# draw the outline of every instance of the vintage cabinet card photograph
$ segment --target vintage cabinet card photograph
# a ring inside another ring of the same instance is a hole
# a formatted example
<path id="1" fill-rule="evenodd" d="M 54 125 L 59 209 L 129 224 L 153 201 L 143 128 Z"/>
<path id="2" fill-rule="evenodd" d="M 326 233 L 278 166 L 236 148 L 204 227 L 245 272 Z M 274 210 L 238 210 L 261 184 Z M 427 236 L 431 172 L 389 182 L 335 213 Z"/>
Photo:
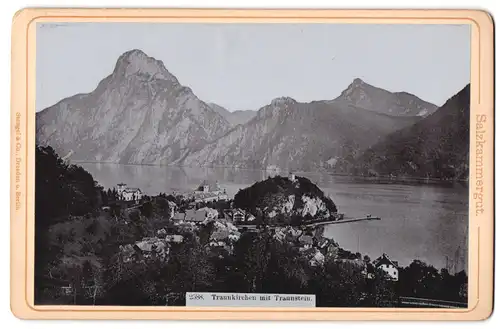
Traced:
<path id="1" fill-rule="evenodd" d="M 11 302 L 15 316 L 30 319 L 123 319 L 440 320 L 481 320 L 491 315 L 493 303 L 493 21 L 486 12 L 467 10 L 314 10 L 32 9 L 20 10 L 13 19 L 12 70 Z"/>

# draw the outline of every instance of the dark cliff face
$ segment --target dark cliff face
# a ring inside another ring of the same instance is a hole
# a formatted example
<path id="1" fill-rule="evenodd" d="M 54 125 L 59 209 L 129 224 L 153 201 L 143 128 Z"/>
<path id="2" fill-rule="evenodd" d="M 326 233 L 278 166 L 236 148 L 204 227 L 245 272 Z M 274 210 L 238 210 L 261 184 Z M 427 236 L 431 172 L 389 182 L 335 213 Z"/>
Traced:
<path id="1" fill-rule="evenodd" d="M 126 163 L 175 163 L 182 160 L 183 156 L 191 150 L 198 150 L 207 142 L 219 137 L 230 128 L 230 124 L 224 118 L 195 96 L 191 89 L 180 84 L 176 77 L 167 70 L 162 62 L 150 57 L 138 50 L 132 50 L 120 56 L 112 74 L 101 81 L 95 90 L 88 94 L 80 94 L 67 98 L 37 114 L 36 120 L 37 132 L 36 137 L 38 143 L 51 145 L 62 156 L 71 153 L 72 158 L 78 160 L 119 162 Z"/>
<path id="2" fill-rule="evenodd" d="M 378 175 L 392 175 L 401 176 L 405 175 L 434 178 L 455 179 L 464 179 L 468 178 L 469 156 L 470 92 L 470 84 L 451 98 L 433 114 L 413 125 L 391 134 L 386 138 L 366 151 L 358 160 L 354 170 L 359 173 Z"/>

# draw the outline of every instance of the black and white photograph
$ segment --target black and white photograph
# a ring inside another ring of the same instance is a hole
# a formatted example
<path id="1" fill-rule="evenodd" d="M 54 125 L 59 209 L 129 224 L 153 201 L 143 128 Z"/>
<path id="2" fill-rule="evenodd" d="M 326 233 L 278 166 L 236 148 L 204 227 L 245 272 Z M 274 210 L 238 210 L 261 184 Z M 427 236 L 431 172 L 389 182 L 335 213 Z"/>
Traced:
<path id="1" fill-rule="evenodd" d="M 261 304 L 342 308 L 468 308 L 468 275 L 471 42 L 471 24 L 238 23 L 38 22 L 36 26 L 36 102 L 34 293 L 35 305 L 185 306 L 254 306 Z"/>

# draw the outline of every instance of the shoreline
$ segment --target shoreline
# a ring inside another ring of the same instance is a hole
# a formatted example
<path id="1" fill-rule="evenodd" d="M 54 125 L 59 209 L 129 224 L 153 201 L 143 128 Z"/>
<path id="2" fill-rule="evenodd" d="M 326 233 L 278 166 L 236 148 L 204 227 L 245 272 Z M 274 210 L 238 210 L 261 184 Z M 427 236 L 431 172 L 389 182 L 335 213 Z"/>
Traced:
<path id="1" fill-rule="evenodd" d="M 384 175 L 374 176 L 367 176 L 353 175 L 345 173 L 339 173 L 320 170 L 315 171 L 292 171 L 296 174 L 318 174 L 327 175 L 333 177 L 342 177 L 369 182 L 380 183 L 418 183 L 426 185 L 449 183 L 459 183 L 468 184 L 470 180 L 458 179 L 449 179 L 413 176 L 403 176 L 397 177 Z M 196 166 L 190 165 L 167 164 L 145 163 L 136 164 L 134 163 L 124 163 L 108 161 L 69 160 L 67 160 L 71 163 L 80 165 L 85 164 L 94 164 L 130 166 L 140 166 L 174 168 L 217 169 L 227 169 L 256 172 L 264 172 L 277 175 L 287 173 L 290 171 L 286 169 L 274 170 L 270 170 L 262 168 L 253 168 L 234 166 L 227 166 L 205 165 Z"/>

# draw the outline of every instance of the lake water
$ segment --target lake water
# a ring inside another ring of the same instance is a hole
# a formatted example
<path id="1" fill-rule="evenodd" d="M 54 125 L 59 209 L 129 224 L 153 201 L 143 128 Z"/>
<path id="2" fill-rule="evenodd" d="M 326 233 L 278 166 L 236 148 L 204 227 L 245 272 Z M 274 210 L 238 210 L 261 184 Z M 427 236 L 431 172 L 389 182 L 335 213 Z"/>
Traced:
<path id="1" fill-rule="evenodd" d="M 344 249 L 369 255 L 373 260 L 385 252 L 393 259 L 399 261 L 401 265 L 407 265 L 414 259 L 419 259 L 440 268 L 448 266 L 458 270 L 467 269 L 468 187 L 457 182 L 444 185 L 430 184 L 409 184 L 355 180 L 351 178 L 313 173 L 295 173 L 297 175 L 309 178 L 333 199 L 339 211 L 349 217 L 364 217 L 367 213 L 383 219 L 379 221 L 365 221 L 330 225 L 326 227 L 324 235 L 337 241 Z M 227 168 L 202 168 L 159 166 L 146 166 L 111 164 L 79 163 L 105 188 L 112 188 L 122 181 L 132 187 L 139 187 L 147 195 L 155 195 L 161 192 L 167 193 L 192 191 L 205 179 L 217 180 L 231 197 L 239 190 L 266 178 L 270 172 Z"/>

